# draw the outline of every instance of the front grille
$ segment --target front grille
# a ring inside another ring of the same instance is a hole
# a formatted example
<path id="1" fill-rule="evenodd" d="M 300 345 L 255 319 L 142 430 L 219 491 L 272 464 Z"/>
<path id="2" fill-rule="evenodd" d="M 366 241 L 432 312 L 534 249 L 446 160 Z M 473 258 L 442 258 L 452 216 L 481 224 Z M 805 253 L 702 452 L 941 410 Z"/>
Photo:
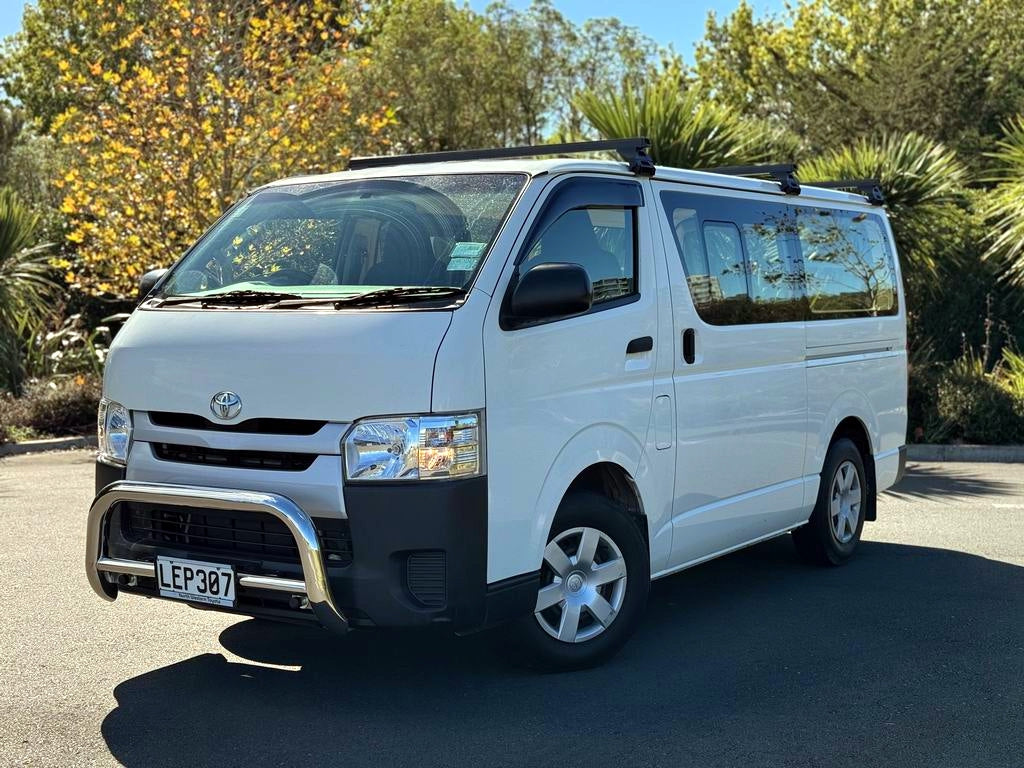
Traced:
<path id="1" fill-rule="evenodd" d="M 174 549 L 229 559 L 258 559 L 300 565 L 298 548 L 292 535 L 284 523 L 268 513 L 238 512 L 178 507 L 157 507 L 153 505 L 125 502 L 120 505 L 122 535 L 126 540 L 145 546 Z M 327 567 L 348 566 L 352 561 L 352 543 L 348 520 L 314 517 Z"/>
<path id="2" fill-rule="evenodd" d="M 326 425 L 326 421 L 272 418 L 253 418 L 234 424 L 215 423 L 202 416 L 194 414 L 155 411 L 148 414 L 151 423 L 157 426 L 187 429 L 241 433 L 252 433 L 286 435 L 301 435 L 306 436 L 315 434 Z"/>
<path id="3" fill-rule="evenodd" d="M 443 550 L 425 550 L 410 553 L 407 558 L 406 565 L 406 578 L 409 591 L 422 604 L 427 607 L 443 607 L 446 603 L 446 556 Z"/>
<path id="4" fill-rule="evenodd" d="M 164 443 L 152 443 L 152 449 L 155 457 L 161 460 L 183 463 L 239 468 L 285 471 L 306 471 L 316 459 L 316 454 L 271 451 L 229 450 L 187 445 Z"/>

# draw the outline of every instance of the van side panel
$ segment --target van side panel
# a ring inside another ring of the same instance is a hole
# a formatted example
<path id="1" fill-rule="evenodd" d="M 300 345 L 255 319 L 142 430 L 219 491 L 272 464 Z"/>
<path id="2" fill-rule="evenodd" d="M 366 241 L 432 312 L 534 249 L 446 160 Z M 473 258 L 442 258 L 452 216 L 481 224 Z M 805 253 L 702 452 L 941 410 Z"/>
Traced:
<path id="1" fill-rule="evenodd" d="M 905 442 L 907 412 L 906 407 L 907 359 L 903 340 L 884 337 L 899 332 L 899 326 L 880 330 L 877 325 L 860 321 L 833 321 L 860 324 L 851 330 L 859 339 L 846 345 L 808 346 L 808 415 L 812 440 L 808 447 L 806 474 L 820 473 L 832 435 L 840 422 L 851 415 L 858 418 L 866 427 L 873 455 L 894 454 Z M 830 330 L 808 325 L 808 340 L 822 340 Z M 898 326 L 901 320 L 893 317 L 887 325 Z M 879 491 L 884 488 L 882 477 L 877 477 Z M 872 333 L 878 333 L 881 338 L 871 338 Z M 888 484 L 896 479 L 894 473 Z"/>

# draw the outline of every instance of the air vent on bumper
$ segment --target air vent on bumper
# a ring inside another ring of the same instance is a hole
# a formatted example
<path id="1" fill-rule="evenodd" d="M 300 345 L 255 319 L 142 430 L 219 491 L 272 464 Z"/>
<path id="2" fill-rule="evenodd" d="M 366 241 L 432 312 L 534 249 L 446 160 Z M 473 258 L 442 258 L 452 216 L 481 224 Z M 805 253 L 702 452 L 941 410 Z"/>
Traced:
<path id="1" fill-rule="evenodd" d="M 447 603 L 446 582 L 446 553 L 442 550 L 425 550 L 409 553 L 406 562 L 406 574 L 407 586 L 412 596 L 426 607 L 433 608 L 443 608 Z"/>

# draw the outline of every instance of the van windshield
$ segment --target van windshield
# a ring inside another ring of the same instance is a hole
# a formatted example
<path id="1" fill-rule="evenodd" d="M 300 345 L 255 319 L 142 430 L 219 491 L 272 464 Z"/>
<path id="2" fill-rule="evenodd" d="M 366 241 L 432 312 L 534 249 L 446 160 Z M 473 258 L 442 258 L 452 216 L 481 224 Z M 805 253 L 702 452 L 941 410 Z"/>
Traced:
<path id="1" fill-rule="evenodd" d="M 388 288 L 436 288 L 408 294 L 435 299 L 449 287 L 449 294 L 466 290 L 527 178 L 521 174 L 453 174 L 284 185 L 261 190 L 237 205 L 177 264 L 157 296 L 161 298 L 182 297 L 250 296 L 261 293 L 309 298 L 395 295 Z"/>

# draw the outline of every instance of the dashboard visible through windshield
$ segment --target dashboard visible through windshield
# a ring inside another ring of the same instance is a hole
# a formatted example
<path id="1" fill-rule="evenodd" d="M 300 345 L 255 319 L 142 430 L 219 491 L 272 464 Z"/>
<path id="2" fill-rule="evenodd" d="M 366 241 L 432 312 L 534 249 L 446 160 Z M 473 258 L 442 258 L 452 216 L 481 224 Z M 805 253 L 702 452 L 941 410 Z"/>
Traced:
<path id="1" fill-rule="evenodd" d="M 391 301 L 400 296 L 404 302 L 465 293 L 527 178 L 521 174 L 448 174 L 444 175 L 306 183 L 265 188 L 238 204 L 177 264 L 156 297 L 167 303 L 182 304 L 192 297 L 203 306 L 226 303 L 259 305 L 263 294 L 279 303 L 283 298 L 294 306 L 314 300 L 365 298 L 359 305 L 371 304 L 374 296 Z"/>

